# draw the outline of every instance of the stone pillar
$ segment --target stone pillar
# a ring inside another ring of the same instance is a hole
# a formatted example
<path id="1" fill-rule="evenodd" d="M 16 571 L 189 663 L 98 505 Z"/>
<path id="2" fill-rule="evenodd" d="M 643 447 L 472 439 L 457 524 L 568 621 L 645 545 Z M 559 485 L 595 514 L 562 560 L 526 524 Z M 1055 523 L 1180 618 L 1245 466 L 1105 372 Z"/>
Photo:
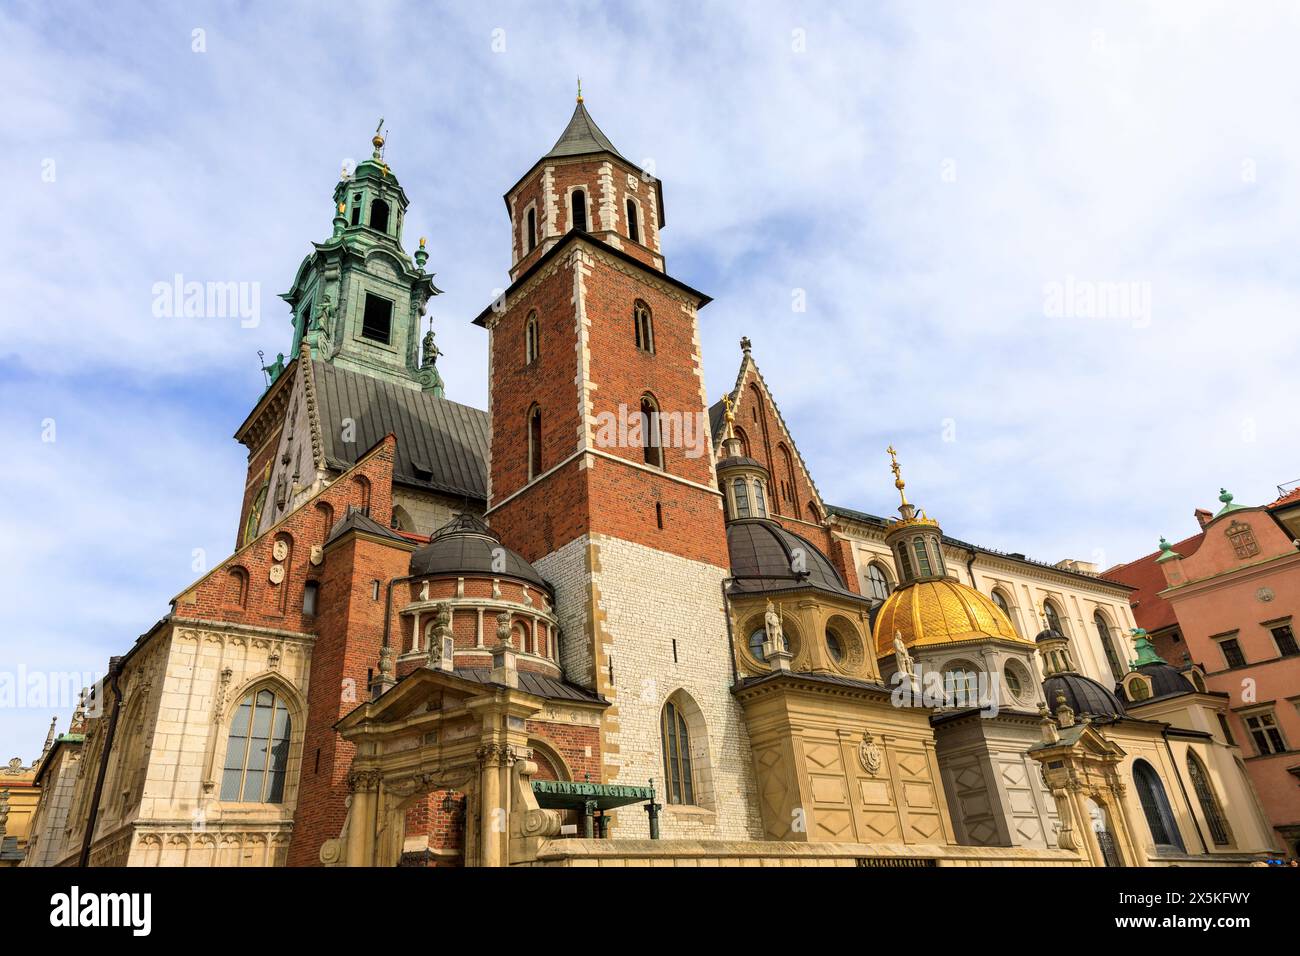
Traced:
<path id="1" fill-rule="evenodd" d="M 506 814 L 501 800 L 500 759 L 501 748 L 495 744 L 480 748 L 478 752 L 480 769 L 480 863 L 484 866 L 500 866 L 504 842 Z"/>

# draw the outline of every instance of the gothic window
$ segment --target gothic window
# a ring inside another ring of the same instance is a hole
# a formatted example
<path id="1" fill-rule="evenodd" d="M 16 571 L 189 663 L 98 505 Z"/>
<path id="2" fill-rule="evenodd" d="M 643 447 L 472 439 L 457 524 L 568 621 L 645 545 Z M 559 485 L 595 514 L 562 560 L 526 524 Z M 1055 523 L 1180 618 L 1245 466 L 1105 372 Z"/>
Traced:
<path id="1" fill-rule="evenodd" d="M 542 416 L 540 408 L 535 403 L 529 411 L 527 424 L 528 430 L 528 479 L 536 478 L 542 471 Z"/>
<path id="2" fill-rule="evenodd" d="M 527 317 L 525 330 L 526 364 L 530 364 L 538 358 L 540 349 L 538 320 L 536 312 L 532 310 Z"/>
<path id="3" fill-rule="evenodd" d="M 1213 790 L 1207 771 L 1197 756 L 1189 750 L 1187 754 L 1187 765 L 1189 777 L 1216 846 L 1225 846 L 1231 843 L 1228 827 L 1219 802 Z"/>
<path id="4" fill-rule="evenodd" d="M 918 576 L 923 577 L 931 576 L 932 572 L 928 555 L 924 540 L 920 535 L 913 539 L 913 549 L 917 560 Z"/>
<path id="5" fill-rule="evenodd" d="M 1255 746 L 1258 755 L 1263 756 L 1284 752 L 1287 748 L 1286 744 L 1272 712 L 1262 712 L 1242 717 Z"/>
<path id="6" fill-rule="evenodd" d="M 236 710 L 229 729 L 226 759 L 224 764 L 220 799 L 224 801 L 274 803 L 282 803 L 287 768 L 291 720 L 287 704 L 283 697 L 269 689 L 265 688 L 247 693 Z"/>
<path id="7" fill-rule="evenodd" d="M 1248 558 L 1259 554 L 1259 547 L 1250 525 L 1234 520 L 1225 531 L 1234 549 L 1235 557 L 1240 558 Z"/>
<path id="8" fill-rule="evenodd" d="M 389 223 L 389 207 L 386 201 L 380 198 L 376 198 L 371 204 L 370 224 L 371 228 L 381 232 L 387 232 Z"/>
<path id="9" fill-rule="evenodd" d="M 904 541 L 898 543 L 897 554 L 900 571 L 905 582 L 913 579 L 913 574 L 910 560 L 908 556 L 907 543 Z"/>
<path id="10" fill-rule="evenodd" d="M 365 338 L 386 344 L 390 343 L 393 305 L 393 301 L 366 292 L 361 335 Z"/>
<path id="11" fill-rule="evenodd" d="M 1155 771 L 1146 761 L 1139 759 L 1133 763 L 1133 774 L 1139 798 L 1153 841 L 1157 847 L 1172 847 L 1181 852 L 1186 852 L 1163 786 Z"/>
<path id="12" fill-rule="evenodd" d="M 767 518 L 767 512 L 764 491 L 764 485 L 762 479 L 755 479 L 754 484 L 754 494 L 755 516 L 762 518 Z"/>
<path id="13" fill-rule="evenodd" d="M 571 197 L 572 209 L 572 222 L 573 228 L 586 232 L 588 228 L 587 218 L 586 199 L 584 190 L 578 189 L 573 192 Z"/>
<path id="14" fill-rule="evenodd" d="M 527 252 L 533 251 L 536 247 L 537 242 L 536 223 L 536 212 L 534 208 L 529 208 L 527 215 Z"/>
<path id="15" fill-rule="evenodd" d="M 639 225 L 637 215 L 637 207 L 634 199 L 628 198 L 626 202 L 626 206 L 628 226 L 628 236 L 634 242 L 640 242 Z"/>
<path id="16" fill-rule="evenodd" d="M 995 588 L 991 593 L 991 597 L 995 605 L 1005 614 L 1007 618 L 1012 624 L 1014 629 L 1019 633 L 1008 601 L 1004 593 L 999 589 Z"/>
<path id="17" fill-rule="evenodd" d="M 256 538 L 269 490 L 269 482 L 264 482 L 257 494 L 249 511 L 243 537 L 243 544 L 246 544 Z"/>
<path id="18" fill-rule="evenodd" d="M 882 601 L 886 599 L 892 590 L 887 572 L 880 564 L 873 562 L 867 566 L 866 573 L 869 595 L 874 599 Z"/>
<path id="19" fill-rule="evenodd" d="M 1120 681 L 1125 672 L 1116 653 L 1109 624 L 1100 610 L 1094 613 L 1094 621 L 1109 667 L 1116 682 Z"/>
<path id="20" fill-rule="evenodd" d="M 748 491 L 748 485 L 745 479 L 737 476 L 732 483 L 732 488 L 734 500 L 736 518 L 747 518 L 751 516 L 750 501 Z"/>
<path id="21" fill-rule="evenodd" d="M 315 581 L 307 581 L 304 586 L 303 609 L 303 614 L 307 616 L 315 616 L 317 613 L 320 584 Z"/>
<path id="22" fill-rule="evenodd" d="M 670 699 L 664 706 L 661 716 L 661 728 L 665 766 L 665 779 L 669 804 L 695 804 L 693 770 L 691 758 L 690 735 L 686 721 L 677 703 Z"/>
<path id="23" fill-rule="evenodd" d="M 642 431 L 643 459 L 646 464 L 662 469 L 664 465 L 664 460 L 658 407 L 653 397 L 646 395 L 641 398 L 640 408 Z"/>
<path id="24" fill-rule="evenodd" d="M 821 523 L 821 514 L 814 501 L 810 500 L 808 504 L 809 519 L 814 523 Z"/>
<path id="25" fill-rule="evenodd" d="M 654 344 L 653 321 L 651 310 L 644 302 L 637 301 L 634 307 L 634 333 L 636 348 L 650 353 L 654 353 Z"/>
<path id="26" fill-rule="evenodd" d="M 752 457 L 749 440 L 747 435 L 738 425 L 734 430 L 735 437 L 739 440 L 741 448 L 741 452 L 744 457 Z"/>

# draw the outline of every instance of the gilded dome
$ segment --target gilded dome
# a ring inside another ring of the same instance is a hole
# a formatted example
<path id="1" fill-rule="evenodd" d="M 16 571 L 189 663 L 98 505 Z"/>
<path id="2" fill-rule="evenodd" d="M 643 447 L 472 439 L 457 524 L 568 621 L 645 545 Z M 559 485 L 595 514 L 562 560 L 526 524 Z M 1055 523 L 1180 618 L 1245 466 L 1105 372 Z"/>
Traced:
<path id="1" fill-rule="evenodd" d="M 878 656 L 893 654 L 895 633 L 901 633 L 903 643 L 908 648 L 996 638 L 1032 644 L 1019 636 L 1006 616 L 989 597 L 950 578 L 937 578 L 908 584 L 894 591 L 884 602 L 876 618 L 874 635 Z"/>

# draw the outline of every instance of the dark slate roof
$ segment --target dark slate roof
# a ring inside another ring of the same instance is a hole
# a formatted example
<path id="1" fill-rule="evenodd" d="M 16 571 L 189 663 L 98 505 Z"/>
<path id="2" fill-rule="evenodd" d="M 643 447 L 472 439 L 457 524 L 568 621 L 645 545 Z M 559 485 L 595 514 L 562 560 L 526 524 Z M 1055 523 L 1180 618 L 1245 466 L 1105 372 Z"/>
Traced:
<path id="1" fill-rule="evenodd" d="M 539 673 L 520 669 L 518 673 L 519 689 L 527 693 L 550 700 L 567 700 L 588 703 L 609 703 L 603 697 L 577 685 Z M 491 670 L 484 668 L 456 668 L 454 673 L 458 676 L 482 684 L 491 684 L 490 676 Z"/>
<path id="2" fill-rule="evenodd" d="M 1042 684 L 1047 705 L 1054 713 L 1058 705 L 1057 694 L 1063 694 L 1068 705 L 1079 716 L 1088 715 L 1100 718 L 1122 718 L 1126 713 L 1124 706 L 1116 695 L 1097 682 L 1085 676 L 1070 672 L 1049 677 Z"/>
<path id="3" fill-rule="evenodd" d="M 486 576 L 508 576 L 528 582 L 540 589 L 551 590 L 534 567 L 519 554 L 501 545 L 499 538 L 475 515 L 467 513 L 455 517 L 436 532 L 429 543 L 415 551 L 410 560 L 409 571 L 412 575 L 448 575 L 479 574 Z"/>
<path id="4" fill-rule="evenodd" d="M 352 530 L 391 539 L 405 543 L 407 540 L 392 530 L 384 527 L 363 512 L 349 505 L 347 514 L 335 524 L 326 540 L 327 545 Z"/>
<path id="5" fill-rule="evenodd" d="M 732 577 L 745 579 L 732 582 L 729 589 L 733 593 L 760 593 L 812 587 L 856 600 L 866 600 L 861 596 L 849 590 L 830 561 L 815 545 L 771 520 L 754 518 L 731 521 L 726 526 Z M 795 551 L 802 551 L 806 577 L 799 579 L 791 577 Z"/>
<path id="6" fill-rule="evenodd" d="M 725 402 L 720 400 L 709 407 L 708 412 L 711 436 L 716 444 L 721 441 L 724 428 L 725 416 Z"/>
<path id="7" fill-rule="evenodd" d="M 1165 662 L 1144 664 L 1136 669 L 1151 680 L 1152 688 L 1151 697 L 1132 703 L 1142 705 L 1159 699 L 1196 693 L 1196 688 L 1186 676 L 1177 668 Z M 1119 691 L 1121 699 L 1129 703 L 1121 683 Z"/>
<path id="8" fill-rule="evenodd" d="M 485 502 L 489 426 L 487 413 L 434 395 L 320 361 L 312 361 L 327 465 L 343 471 L 391 432 L 398 439 L 394 479 L 401 483 Z M 354 442 L 343 442 L 344 419 L 355 422 Z"/>
<path id="9" fill-rule="evenodd" d="M 568 125 L 555 145 L 542 159 L 584 155 L 604 151 L 619 156 L 618 151 L 595 123 L 580 100 L 577 105 Z"/>

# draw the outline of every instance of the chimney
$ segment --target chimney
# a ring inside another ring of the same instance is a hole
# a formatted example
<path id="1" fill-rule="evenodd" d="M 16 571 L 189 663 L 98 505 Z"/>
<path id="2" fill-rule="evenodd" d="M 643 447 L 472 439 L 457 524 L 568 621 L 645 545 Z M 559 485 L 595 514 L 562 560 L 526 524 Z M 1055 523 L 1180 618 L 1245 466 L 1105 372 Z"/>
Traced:
<path id="1" fill-rule="evenodd" d="M 1197 508 L 1194 512 L 1194 516 L 1200 528 L 1203 529 L 1213 519 L 1213 514 L 1208 510 L 1201 508 Z"/>

